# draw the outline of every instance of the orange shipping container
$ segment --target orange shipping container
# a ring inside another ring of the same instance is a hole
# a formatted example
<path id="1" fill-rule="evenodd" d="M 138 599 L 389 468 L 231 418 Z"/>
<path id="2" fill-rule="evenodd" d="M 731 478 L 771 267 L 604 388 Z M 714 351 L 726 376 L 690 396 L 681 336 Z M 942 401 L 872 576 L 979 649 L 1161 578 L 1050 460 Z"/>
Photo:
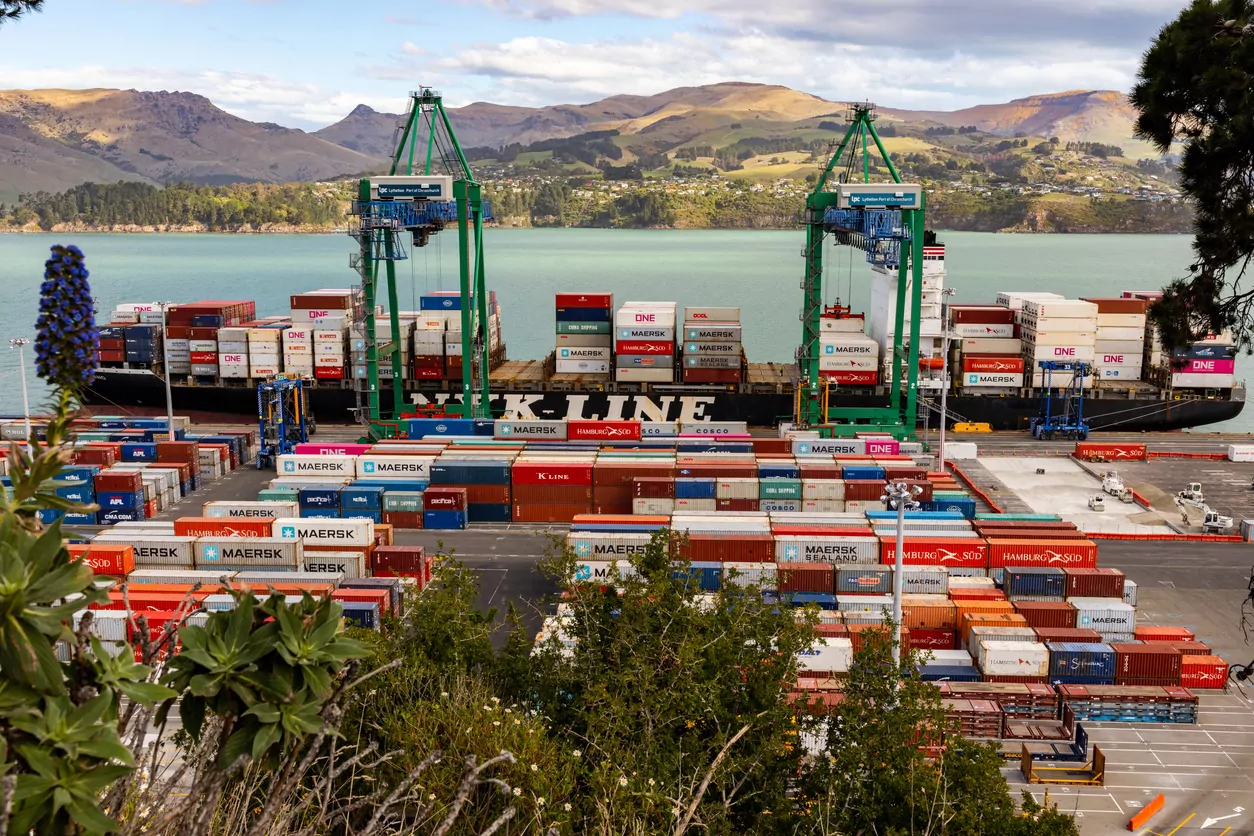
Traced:
<path id="1" fill-rule="evenodd" d="M 184 517 L 174 521 L 175 532 L 176 536 L 210 537 L 272 537 L 273 520 L 253 520 L 237 518 L 220 518 Z"/>
<path id="2" fill-rule="evenodd" d="M 902 605 L 902 624 L 909 629 L 934 630 L 954 630 L 957 626 L 957 607 L 952 601 L 944 600 L 942 596 L 935 596 L 942 600 L 928 601 L 911 600 L 911 596 L 903 596 Z"/>
<path id="3" fill-rule="evenodd" d="M 958 617 L 959 633 L 964 645 L 969 646 L 968 634 L 971 626 L 983 624 L 1004 624 L 1010 626 L 1028 626 L 1026 618 L 1015 612 L 1012 603 L 1004 601 L 971 601 L 967 602 L 956 602 Z"/>
<path id="4" fill-rule="evenodd" d="M 887 628 L 881 624 L 848 624 L 847 626 L 855 655 L 864 647 L 867 634 L 876 632 L 887 633 Z M 903 627 L 900 631 L 900 637 L 901 647 L 909 648 L 909 630 Z"/>
<path id="5" fill-rule="evenodd" d="M 134 549 L 131 545 L 77 544 L 70 544 L 67 549 L 72 558 L 82 557 L 85 564 L 90 567 L 95 575 L 118 576 L 125 576 L 134 570 Z"/>

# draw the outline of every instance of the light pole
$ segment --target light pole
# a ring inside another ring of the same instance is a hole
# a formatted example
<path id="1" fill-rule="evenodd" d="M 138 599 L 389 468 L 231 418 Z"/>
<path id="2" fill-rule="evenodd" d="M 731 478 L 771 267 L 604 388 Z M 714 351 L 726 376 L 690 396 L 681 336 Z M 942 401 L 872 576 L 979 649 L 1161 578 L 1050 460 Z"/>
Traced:
<path id="1" fill-rule="evenodd" d="M 904 554 L 904 534 L 905 512 L 919 507 L 914 498 L 923 492 L 920 486 L 910 486 L 904 481 L 886 483 L 885 492 L 881 497 L 888 510 L 897 509 L 896 543 L 893 580 L 893 602 L 892 619 L 898 630 L 897 635 L 893 637 L 893 663 L 899 666 L 901 659 L 901 648 L 900 643 L 902 619 L 902 605 Z"/>
<path id="2" fill-rule="evenodd" d="M 9 340 L 11 348 L 18 348 L 22 388 L 25 440 L 29 445 L 32 431 L 31 426 L 27 385 L 24 360 L 24 346 L 31 341 L 27 338 L 13 338 Z"/>
<path id="3" fill-rule="evenodd" d="M 951 333 L 948 321 L 948 309 L 949 305 L 947 299 L 955 293 L 955 288 L 943 288 L 942 293 L 942 379 L 941 410 L 939 434 L 939 471 L 943 472 L 945 468 L 945 436 L 947 420 L 947 394 L 950 383 L 949 376 L 949 348 Z"/>
<path id="4" fill-rule="evenodd" d="M 172 393 L 170 379 L 170 368 L 166 338 L 167 322 L 167 308 L 174 303 L 166 301 L 156 303 L 162 314 L 161 327 L 163 373 L 167 411 L 167 440 L 174 441 Z"/>

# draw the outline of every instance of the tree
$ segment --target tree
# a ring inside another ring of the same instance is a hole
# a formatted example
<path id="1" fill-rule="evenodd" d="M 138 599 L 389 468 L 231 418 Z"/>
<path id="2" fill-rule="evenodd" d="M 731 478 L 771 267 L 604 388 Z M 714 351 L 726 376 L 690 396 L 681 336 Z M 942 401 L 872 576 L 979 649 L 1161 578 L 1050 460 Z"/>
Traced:
<path id="1" fill-rule="evenodd" d="M 15 21 L 26 13 L 32 11 L 38 12 L 42 10 L 44 0 L 0 0 L 0 26 L 9 21 Z"/>
<path id="2" fill-rule="evenodd" d="M 1163 28 L 1145 56 L 1130 99 L 1139 112 L 1136 135 L 1151 142 L 1165 155 L 1178 140 L 1184 144 L 1180 168 L 1181 190 L 1194 202 L 1194 258 L 1187 275 L 1168 284 L 1163 298 L 1152 306 L 1149 315 L 1169 348 L 1187 344 L 1201 334 L 1232 328 L 1241 343 L 1248 345 L 1251 338 L 1251 315 L 1254 311 L 1254 290 L 1243 283 L 1254 252 L 1254 107 L 1248 92 L 1254 80 L 1254 38 L 1248 37 L 1254 17 L 1254 5 L 1248 0 L 1196 0 Z"/>

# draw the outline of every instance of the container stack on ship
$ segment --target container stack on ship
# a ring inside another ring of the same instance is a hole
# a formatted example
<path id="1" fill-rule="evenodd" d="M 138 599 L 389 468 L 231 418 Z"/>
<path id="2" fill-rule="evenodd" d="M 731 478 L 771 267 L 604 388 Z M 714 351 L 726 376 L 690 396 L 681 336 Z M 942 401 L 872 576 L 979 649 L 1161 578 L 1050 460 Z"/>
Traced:
<path id="1" fill-rule="evenodd" d="M 1148 304 L 1148 300 L 1128 298 L 1103 299 L 1099 298 L 1085 298 L 1097 306 L 1096 327 L 1096 347 L 1094 365 L 1094 374 L 1099 384 L 1112 381 L 1119 382 L 1134 382 L 1143 380 L 1143 366 Z"/>
<path id="2" fill-rule="evenodd" d="M 918 385 L 921 391 L 939 392 L 943 385 L 943 294 L 946 276 L 945 246 L 926 246 L 924 252 L 919 328 L 919 365 Z M 898 275 L 896 269 L 875 264 L 872 268 L 871 302 L 866 333 L 878 343 L 882 360 L 881 370 L 885 380 L 891 380 L 892 349 L 894 341 Z M 912 313 L 908 303 L 902 325 L 908 336 Z"/>
<path id="3" fill-rule="evenodd" d="M 609 293 L 558 293 L 555 297 L 556 328 L 555 341 L 555 375 L 568 375 L 588 378 L 594 381 L 602 382 L 610 380 L 613 360 L 613 295 Z"/>
<path id="4" fill-rule="evenodd" d="M 740 307 L 686 307 L 683 326 L 682 382 L 689 384 L 740 384 L 743 380 L 744 356 Z"/>
<path id="5" fill-rule="evenodd" d="M 1091 367 L 1096 357 L 1097 305 L 1080 300 L 1054 299 L 1024 299 L 1019 315 L 1025 363 L 1030 364 L 1033 388 L 1061 388 L 1071 386 L 1077 375 L 1073 372 L 1056 371 L 1049 375 L 1039 364 L 1046 361 L 1087 364 Z M 1081 385 L 1085 388 L 1093 388 L 1094 375 L 1082 375 Z"/>
<path id="6" fill-rule="evenodd" d="M 673 383 L 675 379 L 677 304 L 673 302 L 632 302 L 628 301 L 618 311 L 615 318 L 616 343 L 615 348 L 615 380 L 619 382 L 658 383 Z"/>

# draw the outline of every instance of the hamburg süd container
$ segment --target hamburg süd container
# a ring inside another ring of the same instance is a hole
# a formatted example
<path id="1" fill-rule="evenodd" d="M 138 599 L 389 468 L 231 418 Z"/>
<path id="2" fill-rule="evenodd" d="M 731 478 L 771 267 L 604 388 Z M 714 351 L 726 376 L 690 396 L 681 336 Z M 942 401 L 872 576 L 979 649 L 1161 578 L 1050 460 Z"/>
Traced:
<path id="1" fill-rule="evenodd" d="M 1221 689 L 1225 687 L 1228 678 L 1229 670 L 1227 661 L 1217 656 L 1183 656 L 1181 660 L 1181 685 L 1186 688 L 1193 689 Z"/>
<path id="2" fill-rule="evenodd" d="M 1063 539 L 1042 540 L 1004 539 L 988 534 L 989 540 L 988 551 L 990 568 L 1017 567 L 1040 567 L 1059 568 L 1080 567 L 1089 568 L 1097 566 L 1097 546 L 1092 541 Z M 1054 594 L 1050 593 L 1028 593 L 1033 594 Z"/>
<path id="3" fill-rule="evenodd" d="M 1049 652 L 1045 645 L 1035 642 L 1001 641 L 982 641 L 977 647 L 977 664 L 985 676 L 1005 676 L 1026 677 L 1049 676 Z"/>

